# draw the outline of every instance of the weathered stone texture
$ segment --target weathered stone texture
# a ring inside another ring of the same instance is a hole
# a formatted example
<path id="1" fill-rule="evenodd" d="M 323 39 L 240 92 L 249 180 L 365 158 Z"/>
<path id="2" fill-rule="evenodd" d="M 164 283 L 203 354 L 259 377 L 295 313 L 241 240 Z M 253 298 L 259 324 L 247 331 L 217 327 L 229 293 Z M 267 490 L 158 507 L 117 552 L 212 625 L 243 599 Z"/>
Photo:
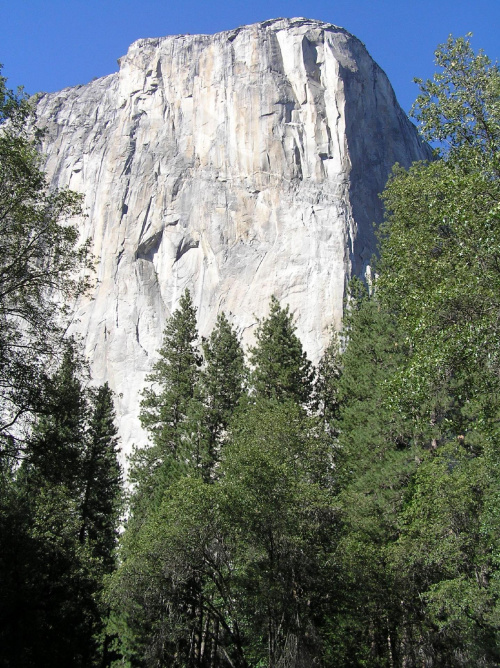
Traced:
<path id="1" fill-rule="evenodd" d="M 213 35 L 187 35 L 138 40 L 120 60 L 119 72 L 78 87 L 43 96 L 37 105 L 40 124 L 48 129 L 43 148 L 50 181 L 84 193 L 87 215 L 80 223 L 84 237 L 90 236 L 97 261 L 97 285 L 93 297 L 75 305 L 75 329 L 83 334 L 96 382 L 107 380 L 119 395 L 118 407 L 125 444 L 144 441 L 137 417 L 139 392 L 160 344 L 163 326 L 187 285 L 198 308 L 200 333 L 208 334 L 221 308 L 239 328 L 245 343 L 250 341 L 257 317 L 265 316 L 271 294 L 290 306 L 297 319 L 298 333 L 311 357 L 316 360 L 328 336 L 328 327 L 340 324 L 346 280 L 353 273 L 364 274 L 375 249 L 373 223 L 382 220 L 379 194 L 395 161 L 405 165 L 429 155 L 401 108 L 383 71 L 375 64 L 360 41 L 340 27 L 304 19 L 278 19 Z"/>

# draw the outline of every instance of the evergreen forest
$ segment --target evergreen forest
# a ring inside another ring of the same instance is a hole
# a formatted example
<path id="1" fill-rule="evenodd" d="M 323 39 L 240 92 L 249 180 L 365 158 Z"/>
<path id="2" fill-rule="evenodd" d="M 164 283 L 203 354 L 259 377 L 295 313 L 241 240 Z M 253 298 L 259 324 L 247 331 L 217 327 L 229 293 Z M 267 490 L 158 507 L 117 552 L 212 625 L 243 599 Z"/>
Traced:
<path id="1" fill-rule="evenodd" d="M 198 334 L 196 309 L 187 288 L 165 326 L 163 341 L 141 395 L 140 421 L 148 436 L 148 447 L 136 448 L 129 459 L 128 482 L 124 486 L 111 388 L 92 384 L 78 341 L 65 336 L 67 315 L 60 305 L 83 294 L 93 284 L 92 258 L 69 219 L 81 213 L 81 199 L 70 191 L 50 191 L 42 171 L 31 100 L 0 81 L 0 665 L 5 667 L 252 668 L 414 668 L 500 666 L 500 69 L 481 52 L 473 52 L 468 35 L 438 46 L 434 79 L 417 82 L 420 90 L 412 112 L 423 138 L 434 147 L 435 159 L 405 169 L 396 165 L 382 195 L 386 217 L 379 230 L 379 252 L 369 281 L 354 277 L 347 287 L 342 331 L 333 332 L 319 364 L 313 366 L 304 351 L 289 308 L 272 297 L 267 316 L 258 322 L 253 346 L 244 351 L 237 332 L 222 311 L 207 339 Z"/>

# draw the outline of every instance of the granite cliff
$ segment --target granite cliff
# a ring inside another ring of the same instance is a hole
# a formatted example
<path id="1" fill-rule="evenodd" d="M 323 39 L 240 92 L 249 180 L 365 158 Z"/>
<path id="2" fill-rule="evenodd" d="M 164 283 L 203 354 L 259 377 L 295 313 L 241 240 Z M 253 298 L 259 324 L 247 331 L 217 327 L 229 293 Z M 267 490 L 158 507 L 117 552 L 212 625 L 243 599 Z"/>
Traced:
<path id="1" fill-rule="evenodd" d="M 81 86 L 42 96 L 37 109 L 39 124 L 47 129 L 43 145 L 48 175 L 54 186 L 67 186 L 84 194 L 87 216 L 79 222 L 84 238 L 90 237 L 97 263 L 97 284 L 91 297 L 74 305 L 74 329 L 82 333 L 97 383 L 106 380 L 119 395 L 117 403 L 125 445 L 145 440 L 137 419 L 139 392 L 159 346 L 165 321 L 187 285 L 198 308 L 200 333 L 208 334 L 221 308 L 237 326 L 245 342 L 250 342 L 257 317 L 265 316 L 271 294 L 290 306 L 296 317 L 298 333 L 312 359 L 317 360 L 331 325 L 340 324 L 346 281 L 352 274 L 366 275 L 375 246 L 373 223 L 382 220 L 379 194 L 395 161 L 405 165 L 430 155 L 397 102 L 388 79 L 357 38 L 335 25 L 300 18 L 272 20 L 213 35 L 184 35 L 136 41 L 119 63 L 119 72 Z"/>

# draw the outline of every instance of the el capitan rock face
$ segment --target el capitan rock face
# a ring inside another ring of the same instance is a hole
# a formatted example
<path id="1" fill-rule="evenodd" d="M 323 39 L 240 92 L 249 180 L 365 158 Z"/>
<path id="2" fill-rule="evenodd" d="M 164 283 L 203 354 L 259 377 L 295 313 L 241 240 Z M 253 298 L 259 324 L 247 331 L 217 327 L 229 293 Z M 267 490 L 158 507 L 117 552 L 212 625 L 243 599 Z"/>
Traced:
<path id="1" fill-rule="evenodd" d="M 82 86 L 43 96 L 38 103 L 39 125 L 48 129 L 43 146 L 49 178 L 56 187 L 69 187 L 84 194 L 87 217 L 80 221 L 83 237 L 90 237 L 97 262 L 97 283 L 93 296 L 75 305 L 75 329 L 83 335 L 96 382 L 107 380 L 119 396 L 117 403 L 125 445 L 145 441 L 137 419 L 139 394 L 161 341 L 164 324 L 187 285 L 198 309 L 200 334 L 209 333 L 221 308 L 242 334 L 244 342 L 251 341 L 256 318 L 266 315 L 271 294 L 290 306 L 296 318 L 299 337 L 315 361 L 328 338 L 328 327 L 340 324 L 345 285 L 351 274 L 364 274 L 375 249 L 373 222 L 381 222 L 382 210 L 378 196 L 395 161 L 405 165 L 430 155 L 401 109 L 383 71 L 374 63 L 361 42 L 340 27 L 306 19 L 278 19 L 213 35 L 184 35 L 136 41 L 120 61 L 120 71 Z"/>

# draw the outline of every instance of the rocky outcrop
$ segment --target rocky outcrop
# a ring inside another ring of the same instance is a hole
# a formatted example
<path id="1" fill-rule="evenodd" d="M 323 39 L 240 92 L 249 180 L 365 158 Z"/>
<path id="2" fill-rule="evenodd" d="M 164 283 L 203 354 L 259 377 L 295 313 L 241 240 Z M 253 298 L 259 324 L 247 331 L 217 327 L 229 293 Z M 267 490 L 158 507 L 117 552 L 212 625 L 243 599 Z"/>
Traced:
<path id="1" fill-rule="evenodd" d="M 144 441 L 137 417 L 138 394 L 161 341 L 163 327 L 186 285 L 193 292 L 202 335 L 210 331 L 219 310 L 224 309 L 248 343 L 257 318 L 265 315 L 271 294 L 290 306 L 297 319 L 298 333 L 313 360 L 318 358 L 330 326 L 340 324 L 346 280 L 353 274 L 365 274 L 375 247 L 373 223 L 381 222 L 380 192 L 395 161 L 406 166 L 429 155 L 396 100 L 385 74 L 372 60 L 362 43 L 342 28 L 306 19 L 277 19 L 213 35 L 184 35 L 136 41 L 119 63 L 119 72 L 82 86 L 43 96 L 38 103 L 39 123 L 47 129 L 43 147 L 48 174 L 54 186 L 67 186 L 84 194 L 87 216 L 80 221 L 83 237 L 90 237 L 97 262 L 97 283 L 93 297 L 75 304 L 75 329 L 82 333 L 97 383 L 108 380 L 118 396 L 121 431 L 126 443 Z"/>

